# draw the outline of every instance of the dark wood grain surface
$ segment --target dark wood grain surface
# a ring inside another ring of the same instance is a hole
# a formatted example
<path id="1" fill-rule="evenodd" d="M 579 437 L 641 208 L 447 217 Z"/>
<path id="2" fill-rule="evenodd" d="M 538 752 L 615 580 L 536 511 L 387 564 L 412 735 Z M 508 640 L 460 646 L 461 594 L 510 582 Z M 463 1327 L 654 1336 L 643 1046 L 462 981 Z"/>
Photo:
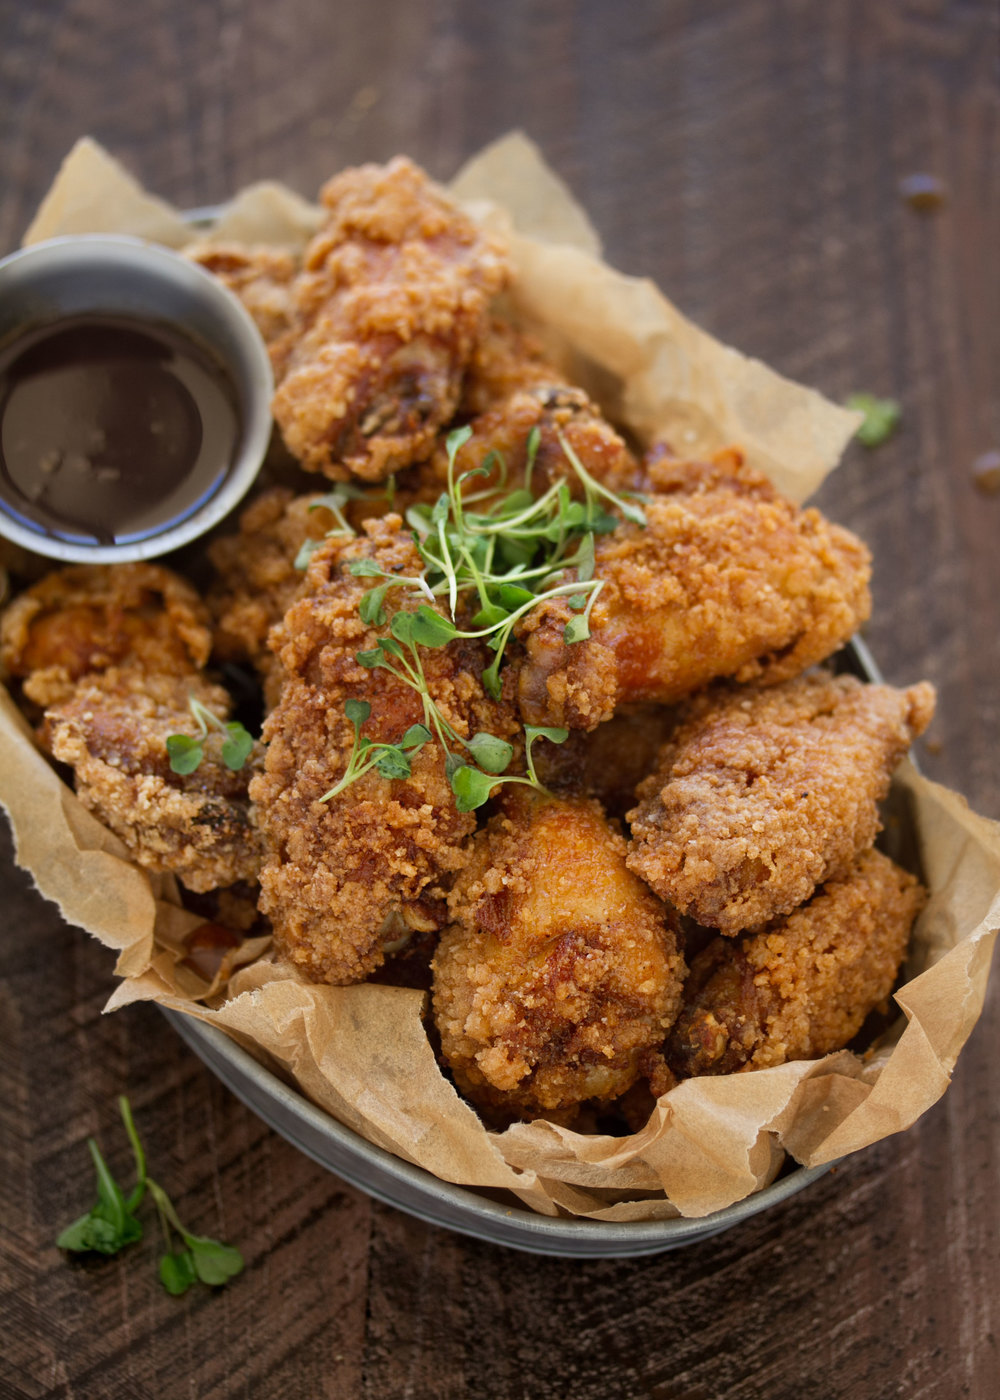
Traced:
<path id="1" fill-rule="evenodd" d="M 255 177 L 278 176 L 308 194 L 341 165 L 406 151 L 442 178 L 489 138 L 523 125 L 587 207 L 616 266 L 652 277 L 710 331 L 838 398 L 860 387 L 900 399 L 902 431 L 874 453 L 855 447 L 821 494 L 822 507 L 865 537 L 876 551 L 875 612 L 866 636 L 891 681 L 933 680 L 941 709 L 920 758 L 926 771 L 1000 819 L 1000 501 L 973 488 L 970 463 L 1000 442 L 1000 141 L 996 0 L 651 0 L 613 5 L 591 0 L 405 3 L 401 0 L 148 0 L 141 6 L 102 0 L 0 2 L 0 246 L 13 248 L 73 139 L 90 131 L 152 187 L 182 206 L 219 200 Z M 386 1397 L 719 1400 L 905 1397 L 990 1400 L 1000 1393 L 1000 994 L 996 985 L 944 1099 L 911 1130 L 861 1154 L 785 1205 L 704 1243 L 640 1261 L 578 1262 L 532 1258 L 449 1234 L 377 1204 L 299 1155 L 222 1089 L 149 1006 L 101 1017 L 111 983 L 111 955 L 60 919 L 16 868 L 3 822 L 0 1023 L 0 1397 L 382 1400 Z M 128 1166 L 112 1105 L 127 1089 L 152 1158 L 191 1228 L 239 1243 L 249 1266 L 228 1288 L 171 1299 L 136 1258 L 71 1264 L 52 1244 L 59 1227 L 91 1203 L 85 1136 L 97 1132 L 123 1176 Z M 949 188 L 944 208 L 921 216 L 899 198 L 897 180 L 916 171 L 934 172 Z"/>

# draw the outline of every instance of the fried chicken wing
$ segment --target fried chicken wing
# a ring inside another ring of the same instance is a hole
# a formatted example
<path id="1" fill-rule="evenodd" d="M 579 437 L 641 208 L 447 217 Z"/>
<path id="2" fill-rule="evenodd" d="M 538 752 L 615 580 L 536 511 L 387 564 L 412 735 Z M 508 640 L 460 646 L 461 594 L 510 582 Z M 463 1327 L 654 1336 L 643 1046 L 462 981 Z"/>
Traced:
<path id="1" fill-rule="evenodd" d="M 108 565 L 74 565 L 51 572 L 23 593 L 5 610 L 0 625 L 0 659 L 7 674 L 23 679 L 24 694 L 42 708 L 69 696 L 80 677 L 114 666 L 131 666 L 152 672 L 189 672 L 205 665 L 212 647 L 208 613 L 192 586 L 167 568 L 147 563 Z"/>
<path id="2" fill-rule="evenodd" d="M 434 1013 L 444 1055 L 461 1090 L 478 1105 L 516 1118 L 565 1111 L 587 1100 L 616 1099 L 638 1079 L 645 1055 L 660 1044 L 678 1009 L 684 968 L 664 907 L 626 868 L 624 839 L 608 823 L 598 803 L 583 799 L 554 799 L 520 788 L 505 789 L 501 811 L 476 838 L 472 858 L 449 896 L 451 924 L 442 936 L 434 961 Z"/>
<path id="3" fill-rule="evenodd" d="M 758 934 L 736 941 L 719 937 L 694 959 L 685 993 L 685 1005 L 668 1040 L 666 1054 L 673 1071 L 682 1077 L 766 1068 L 789 1060 L 815 1058 L 845 1046 L 858 1032 L 868 1014 L 879 1007 L 889 995 L 905 952 L 911 927 L 926 898 L 918 881 L 876 850 L 862 852 L 845 878 L 825 885 L 808 904 Z"/>
<path id="4" fill-rule="evenodd" d="M 521 627 L 526 653 L 519 675 L 519 702 L 528 723 L 592 729 L 625 702 L 671 703 L 721 677 L 775 685 L 828 656 L 855 631 L 870 611 L 868 551 L 852 534 L 780 497 L 763 476 L 743 465 L 737 453 L 727 452 L 709 464 L 675 463 L 670 489 L 645 503 L 646 527 L 627 523 L 597 541 L 595 576 L 605 582 L 590 617 L 590 638 L 568 645 L 562 635 L 572 615 L 566 597 L 549 600 L 528 614 Z"/>
<path id="5" fill-rule="evenodd" d="M 272 352 L 279 384 L 272 407 L 288 448 L 306 468 L 340 480 L 354 476 L 375 482 L 430 455 L 437 433 L 451 418 L 459 402 L 465 367 L 489 325 L 489 303 L 506 281 L 508 270 L 504 245 L 484 232 L 410 161 L 399 157 L 384 167 L 370 165 L 344 172 L 325 185 L 321 197 L 330 217 L 306 250 L 302 271 L 293 283 L 294 325 Z"/>
<path id="6" fill-rule="evenodd" d="M 220 719 L 227 719 L 231 702 L 225 690 L 194 674 L 170 676 L 131 666 L 92 674 L 77 684 L 69 696 L 47 710 L 42 734 L 54 757 L 74 767 L 77 798 L 124 841 L 134 859 L 151 870 L 173 872 L 190 890 L 203 891 L 255 879 L 262 857 L 262 845 L 248 804 L 247 787 L 251 774 L 263 761 L 259 743 L 241 771 L 233 772 L 221 761 L 222 734 L 211 734 L 204 742 L 204 756 L 196 771 L 182 776 L 171 771 L 165 740 L 174 733 L 191 733 L 193 726 L 188 701 L 191 694 Z"/>
<path id="7" fill-rule="evenodd" d="M 893 768 L 933 717 L 934 691 L 926 682 L 906 690 L 862 683 L 852 677 L 811 674 L 766 690 L 714 688 L 690 702 L 677 729 L 660 754 L 658 766 L 638 788 L 639 805 L 628 814 L 632 835 L 628 865 L 661 896 L 701 923 L 730 936 L 788 913 L 810 896 L 818 884 L 844 876 L 858 852 L 871 845 L 880 826 L 877 803 L 887 794 Z"/>
<path id="8" fill-rule="evenodd" d="M 355 660 L 358 651 L 370 651 L 385 632 L 363 622 L 357 608 L 372 579 L 352 576 L 346 569 L 351 560 L 371 559 L 388 573 L 419 574 L 420 558 L 398 515 L 367 522 L 365 539 L 328 539 L 311 558 L 305 590 L 271 637 L 286 677 L 280 701 L 265 723 L 264 737 L 269 743 L 265 772 L 250 788 L 268 846 L 268 860 L 261 874 L 262 910 L 273 918 L 277 949 L 315 980 L 344 984 L 364 977 L 382 962 L 386 950 L 406 929 L 427 930 L 443 923 L 443 898 L 453 875 L 466 860 L 465 842 L 476 826 L 474 814 L 458 812 L 446 775 L 444 750 L 430 741 L 414 755 L 409 778 L 388 779 L 372 769 L 327 801 L 320 800 L 344 776 L 354 744 L 354 731 L 343 706 L 348 699 L 366 701 L 372 710 L 361 731 L 371 742 L 397 743 L 411 726 L 425 721 L 423 704 L 416 691 L 385 669 L 368 669 Z M 508 739 L 518 729 L 512 705 L 489 699 L 479 678 L 488 656 L 477 643 L 458 641 L 422 652 L 427 688 L 447 722 L 465 739 L 482 730 Z M 409 611 L 417 606 L 407 594 L 398 605 Z"/>

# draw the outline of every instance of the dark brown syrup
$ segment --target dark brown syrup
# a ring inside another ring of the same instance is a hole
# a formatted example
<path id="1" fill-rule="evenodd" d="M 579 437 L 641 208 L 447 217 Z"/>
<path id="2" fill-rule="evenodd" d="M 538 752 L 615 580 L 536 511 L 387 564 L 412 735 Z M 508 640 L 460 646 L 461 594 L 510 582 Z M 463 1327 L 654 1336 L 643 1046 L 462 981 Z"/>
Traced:
<path id="1" fill-rule="evenodd" d="M 235 390 L 225 369 L 204 347 L 173 327 L 109 314 L 86 314 L 31 328 L 0 349 L 0 497 L 9 512 L 43 536 L 108 545 L 141 540 L 187 518 L 212 496 L 232 466 L 242 432 Z"/>

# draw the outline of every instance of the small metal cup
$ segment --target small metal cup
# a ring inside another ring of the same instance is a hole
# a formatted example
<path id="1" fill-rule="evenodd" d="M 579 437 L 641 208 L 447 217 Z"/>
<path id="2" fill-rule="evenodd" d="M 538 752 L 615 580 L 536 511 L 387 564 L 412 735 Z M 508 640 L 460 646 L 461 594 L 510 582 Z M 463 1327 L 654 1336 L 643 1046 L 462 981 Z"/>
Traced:
<path id="1" fill-rule="evenodd" d="M 270 406 L 274 382 L 267 349 L 251 317 L 236 297 L 208 272 L 173 252 L 129 236 L 81 235 L 56 238 L 21 250 L 0 261 L 0 344 L 28 329 L 88 313 L 118 315 L 159 325 L 170 324 L 200 343 L 218 359 L 230 377 L 237 395 L 241 432 L 233 463 L 214 494 L 182 519 L 165 519 L 157 531 L 140 539 L 112 545 L 60 539 L 10 514 L 0 501 L 0 534 L 29 550 L 55 559 L 94 563 L 136 561 L 164 554 L 204 534 L 238 503 L 256 477 L 268 447 L 272 428 Z"/>

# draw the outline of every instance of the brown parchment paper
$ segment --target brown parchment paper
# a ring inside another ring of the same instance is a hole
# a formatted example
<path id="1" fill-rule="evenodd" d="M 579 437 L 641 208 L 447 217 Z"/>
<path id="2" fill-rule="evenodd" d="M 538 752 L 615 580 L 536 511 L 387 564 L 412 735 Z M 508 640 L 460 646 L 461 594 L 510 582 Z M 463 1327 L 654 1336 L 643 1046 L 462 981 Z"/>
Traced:
<path id="1" fill-rule="evenodd" d="M 846 1052 L 760 1071 L 684 1082 L 660 1100 L 645 1128 L 627 1138 L 585 1136 L 541 1121 L 490 1134 L 438 1070 L 422 1025 L 422 994 L 375 984 L 339 988 L 311 985 L 267 955 L 263 940 L 248 947 L 222 993 L 185 965 L 185 935 L 202 920 L 181 907 L 176 884 L 130 865 L 120 842 L 83 809 L 36 748 L 24 721 L 6 694 L 0 694 L 0 799 L 12 819 L 18 859 L 66 917 L 118 951 L 118 982 L 106 1009 L 150 999 L 220 1027 L 342 1122 L 375 1143 L 445 1179 L 474 1187 L 507 1188 L 538 1212 L 621 1221 L 704 1215 L 740 1199 L 773 1179 L 787 1151 L 806 1166 L 829 1161 L 907 1127 L 940 1096 L 983 1004 L 993 944 L 1000 924 L 1000 826 L 972 813 L 963 800 L 902 764 L 895 785 L 908 807 L 931 898 L 915 929 L 905 983 L 895 997 L 903 1015 L 864 1058 Z M 484 151 L 461 171 L 452 188 L 484 220 L 507 231 L 514 251 L 515 280 L 509 304 L 641 440 L 665 435 L 681 451 L 699 452 L 737 441 L 789 496 L 804 500 L 835 464 L 858 418 L 714 340 L 687 320 L 648 281 L 623 276 L 599 261 L 599 242 L 585 216 L 527 138 L 516 133 Z M 70 152 L 25 241 L 74 232 L 119 231 L 183 247 L 192 231 L 170 207 L 148 195 L 95 143 L 84 139 Z M 239 194 L 220 221 L 219 236 L 299 248 L 318 224 L 317 208 L 279 186 L 264 184 Z"/>

